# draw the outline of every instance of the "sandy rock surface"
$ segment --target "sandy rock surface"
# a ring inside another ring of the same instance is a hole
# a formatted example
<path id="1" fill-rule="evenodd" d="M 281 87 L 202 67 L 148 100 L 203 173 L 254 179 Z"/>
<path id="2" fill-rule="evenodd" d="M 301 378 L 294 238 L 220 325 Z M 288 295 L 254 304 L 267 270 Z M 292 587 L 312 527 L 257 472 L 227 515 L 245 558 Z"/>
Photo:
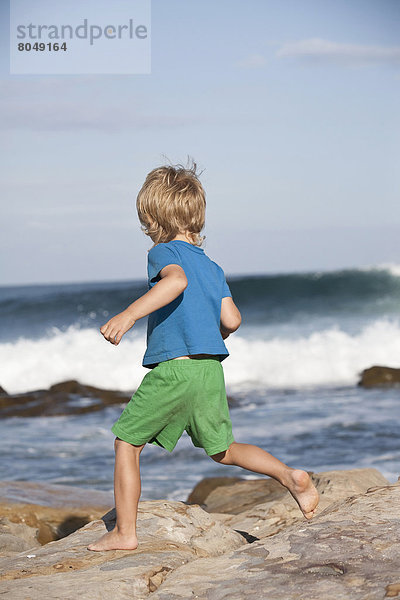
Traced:
<path id="1" fill-rule="evenodd" d="M 292 497 L 274 480 L 223 481 L 219 488 L 206 482 L 200 489 L 207 510 L 217 507 L 222 512 L 208 513 L 198 505 L 180 502 L 144 501 L 139 503 L 138 524 L 139 548 L 133 551 L 89 552 L 86 547 L 115 525 L 115 510 L 111 510 L 100 520 L 94 520 L 62 539 L 38 547 L 35 528 L 13 523 L 4 517 L 0 524 L 0 535 L 11 548 L 0 559 L 0 598 L 29 600 L 69 600 L 78 598 L 84 600 L 138 600 L 150 597 L 154 600 L 185 600 L 192 598 L 207 600 L 240 600 L 248 598 L 256 600 L 375 600 L 400 596 L 400 482 L 391 485 L 375 468 L 314 473 L 312 477 L 320 493 L 321 503 L 313 520 L 306 521 Z M 23 550 L 18 550 L 18 539 L 22 540 Z M 63 510 L 50 507 L 42 509 Z"/>
<path id="2" fill-rule="evenodd" d="M 187 502 L 193 504 L 198 504 L 203 506 L 206 499 L 214 489 L 224 486 L 229 486 L 235 483 L 241 481 L 245 481 L 241 478 L 237 477 L 225 477 L 207 477 L 203 479 L 194 487 L 192 491 L 187 498 Z"/>
<path id="3" fill-rule="evenodd" d="M 175 570 L 151 596 L 152 600 L 178 600 L 193 598 L 204 600 L 284 600 L 380 600 L 400 595 L 400 483 L 381 487 L 372 488 L 367 492 L 333 503 L 309 522 L 295 523 L 277 534 L 212 559 L 199 559 Z"/>
<path id="4" fill-rule="evenodd" d="M 1 481 L 0 486 L 0 514 L 14 524 L 32 528 L 37 532 L 36 539 L 41 545 L 70 534 L 93 520 L 101 518 L 114 504 L 113 494 L 108 492 L 53 484 L 32 482 L 17 482 Z M 0 553 L 6 551 L 1 545 L 5 543 L 4 532 L 0 531 L 0 547 Z M 8 543 L 6 552 L 11 552 L 11 545 Z M 17 541 L 14 545 L 15 551 L 19 551 L 18 546 Z"/>
<path id="5" fill-rule="evenodd" d="M 243 545 L 245 541 L 242 536 L 215 520 L 198 506 L 189 506 L 180 502 L 154 501 L 140 502 L 138 517 L 138 536 L 141 545 L 134 551 L 89 552 L 86 547 L 98 538 L 108 529 L 114 526 L 114 511 L 110 511 L 103 519 L 92 522 L 65 538 L 11 557 L 0 559 L 0 597 L 39 600 L 46 598 L 65 600 L 80 599 L 122 599 L 143 598 L 158 587 L 166 575 L 179 566 L 200 557 L 215 556 Z"/>
<path id="6" fill-rule="evenodd" d="M 221 520 L 226 525 L 237 530 L 246 531 L 249 535 L 261 538 L 276 534 L 294 522 L 304 522 L 304 518 L 291 494 L 280 484 L 272 479 L 249 481 L 249 480 L 238 482 L 230 486 L 226 486 L 213 490 L 204 501 L 203 508 Z M 353 495 L 365 492 L 369 487 L 386 485 L 390 483 L 379 471 L 373 468 L 336 471 L 328 471 L 310 475 L 320 495 L 320 500 L 316 515 L 337 500 L 341 500 Z"/>
<path id="7" fill-rule="evenodd" d="M 15 523 L 11 521 L 3 515 L 0 519 L 0 556 L 6 556 L 15 554 L 33 547 L 40 547 L 38 536 L 39 530 L 24 523 Z"/>

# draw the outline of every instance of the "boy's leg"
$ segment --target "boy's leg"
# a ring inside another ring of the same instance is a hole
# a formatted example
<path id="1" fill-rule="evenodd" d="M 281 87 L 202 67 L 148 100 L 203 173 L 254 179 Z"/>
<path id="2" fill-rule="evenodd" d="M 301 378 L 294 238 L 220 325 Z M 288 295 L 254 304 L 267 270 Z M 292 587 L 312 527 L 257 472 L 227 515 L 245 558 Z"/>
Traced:
<path id="1" fill-rule="evenodd" d="M 267 475 L 275 479 L 288 489 L 298 504 L 305 517 L 311 519 L 317 506 L 319 499 L 319 495 L 307 472 L 299 469 L 294 469 L 289 467 L 267 452 L 256 446 L 248 444 L 233 442 L 226 451 L 210 456 L 213 460 L 222 464 L 236 465 L 251 471 Z"/>
<path id="2" fill-rule="evenodd" d="M 137 511 L 141 490 L 139 457 L 144 445 L 136 446 L 116 438 L 115 445 L 114 493 L 117 519 L 114 529 L 106 533 L 96 542 L 88 546 L 88 550 L 101 551 L 119 549 L 136 549 L 138 544 L 136 533 L 136 525 Z"/>

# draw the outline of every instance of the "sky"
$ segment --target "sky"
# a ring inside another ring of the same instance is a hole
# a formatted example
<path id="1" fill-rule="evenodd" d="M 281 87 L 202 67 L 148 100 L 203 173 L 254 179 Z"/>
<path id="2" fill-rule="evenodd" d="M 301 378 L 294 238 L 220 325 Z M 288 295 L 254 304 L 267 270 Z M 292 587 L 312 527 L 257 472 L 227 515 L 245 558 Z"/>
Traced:
<path id="1" fill-rule="evenodd" d="M 146 251 L 153 245 L 140 229 L 135 208 L 136 196 L 149 170 L 166 162 L 184 163 L 190 155 L 198 165 L 207 197 L 205 252 L 223 267 L 227 275 L 319 271 L 400 262 L 400 4 L 399 0 L 153 0 L 151 4 L 151 74 L 132 75 L 11 75 L 9 68 L 9 2 L 0 0 L 0 119 L 1 285 L 139 279 L 146 278 Z"/>

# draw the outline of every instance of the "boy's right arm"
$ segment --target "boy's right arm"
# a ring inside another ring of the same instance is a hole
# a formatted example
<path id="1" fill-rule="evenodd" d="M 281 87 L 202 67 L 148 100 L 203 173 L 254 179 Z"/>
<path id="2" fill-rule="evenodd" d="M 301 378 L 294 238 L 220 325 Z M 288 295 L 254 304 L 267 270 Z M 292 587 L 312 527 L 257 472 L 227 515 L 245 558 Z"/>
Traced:
<path id="1" fill-rule="evenodd" d="M 222 297 L 221 308 L 220 329 L 223 339 L 226 339 L 229 335 L 238 329 L 241 323 L 241 316 L 240 312 L 230 296 Z"/>
<path id="2" fill-rule="evenodd" d="M 146 316 L 171 302 L 179 296 L 187 286 L 188 282 L 184 271 L 179 265 L 171 264 L 164 267 L 160 272 L 161 279 L 150 290 L 135 301 L 123 311 L 112 318 L 99 329 L 104 337 L 114 345 L 118 345 L 122 337 L 135 323 L 139 319 Z"/>

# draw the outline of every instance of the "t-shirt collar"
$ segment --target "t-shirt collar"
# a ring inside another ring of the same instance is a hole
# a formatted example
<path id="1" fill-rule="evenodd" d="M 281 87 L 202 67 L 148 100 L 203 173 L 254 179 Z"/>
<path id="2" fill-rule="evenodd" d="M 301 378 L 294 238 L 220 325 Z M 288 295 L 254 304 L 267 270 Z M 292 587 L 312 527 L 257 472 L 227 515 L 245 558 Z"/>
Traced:
<path id="1" fill-rule="evenodd" d="M 183 244 L 193 251 L 200 253 L 204 253 L 204 249 L 201 248 L 183 240 L 172 240 L 168 243 L 178 243 Z"/>

